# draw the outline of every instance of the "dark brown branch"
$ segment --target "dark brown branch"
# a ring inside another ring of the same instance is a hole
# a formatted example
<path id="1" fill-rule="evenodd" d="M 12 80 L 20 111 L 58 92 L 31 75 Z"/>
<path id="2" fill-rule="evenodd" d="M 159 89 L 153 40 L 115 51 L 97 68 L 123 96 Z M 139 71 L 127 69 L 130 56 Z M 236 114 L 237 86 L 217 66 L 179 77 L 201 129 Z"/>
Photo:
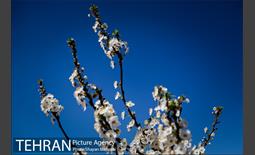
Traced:
<path id="1" fill-rule="evenodd" d="M 59 127 L 61 130 L 61 131 L 63 134 L 66 140 L 69 141 L 70 139 L 66 132 L 65 131 L 61 123 L 60 118 L 57 114 L 52 112 L 52 114 L 57 122 Z M 72 147 L 76 147 L 76 146 L 72 144 L 71 143 Z"/>
<path id="2" fill-rule="evenodd" d="M 68 45 L 71 49 L 72 51 L 73 61 L 74 65 L 77 70 L 78 76 L 77 74 L 77 78 L 81 86 L 83 86 L 83 89 L 86 94 L 84 95 L 89 99 L 89 103 L 91 107 L 95 110 L 96 108 L 93 102 L 93 99 L 92 94 L 91 96 L 88 92 L 87 84 L 89 83 L 85 83 L 85 81 L 82 75 L 80 65 L 78 61 L 77 52 L 75 41 L 72 38 L 68 40 Z"/>
<path id="3" fill-rule="evenodd" d="M 61 123 L 59 115 L 58 116 L 56 112 L 51 112 L 51 115 L 54 117 L 58 124 L 58 126 L 60 129 L 66 140 L 69 141 L 70 139 L 63 127 Z M 39 94 L 40 92 L 41 99 L 45 97 L 46 95 L 47 97 L 47 93 L 45 88 L 43 84 L 43 81 L 42 80 L 38 80 L 39 90 Z M 72 150 L 74 148 L 78 148 L 77 146 L 72 143 L 71 142 L 71 146 Z M 76 151 L 81 155 L 82 155 L 81 151 Z"/>
<path id="4" fill-rule="evenodd" d="M 71 140 L 70 139 L 63 127 L 61 123 L 60 118 L 57 114 L 56 116 L 56 113 L 52 113 L 52 114 L 56 120 L 60 129 L 64 136 L 67 141 Z M 76 148 L 77 150 L 78 147 L 71 142 L 71 148 L 74 148 L 72 149 Z M 78 150 L 77 152 L 81 155 L 82 155 L 82 152 Z"/>
<path id="5" fill-rule="evenodd" d="M 135 125 L 136 127 L 140 127 L 141 126 L 140 123 L 139 124 L 134 113 L 133 114 L 131 110 L 126 104 L 126 100 L 124 88 L 123 83 L 124 83 L 123 76 L 123 57 L 120 52 L 117 52 L 118 57 L 119 61 L 120 71 L 120 86 L 122 98 L 123 103 L 127 110 L 131 118 L 135 121 Z"/>

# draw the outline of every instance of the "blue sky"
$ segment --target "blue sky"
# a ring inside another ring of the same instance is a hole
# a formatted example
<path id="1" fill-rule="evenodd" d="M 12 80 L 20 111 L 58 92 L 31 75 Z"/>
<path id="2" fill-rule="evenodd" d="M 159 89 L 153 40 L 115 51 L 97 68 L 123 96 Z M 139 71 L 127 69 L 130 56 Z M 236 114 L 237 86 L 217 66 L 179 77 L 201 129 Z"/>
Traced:
<path id="1" fill-rule="evenodd" d="M 61 119 L 66 130 L 71 137 L 98 137 L 93 128 L 93 117 L 91 107 L 85 112 L 78 106 L 73 97 L 73 89 L 68 79 L 73 70 L 72 57 L 69 49 L 66 44 L 66 39 L 71 36 L 77 41 L 78 55 L 80 59 L 80 63 L 84 66 L 90 81 L 102 88 L 104 96 L 114 104 L 117 112 L 122 112 L 123 106 L 121 102 L 114 101 L 115 91 L 113 87 L 113 81 L 118 79 L 118 69 L 112 70 L 109 66 L 109 60 L 104 54 L 97 41 L 97 36 L 93 31 L 92 27 L 94 20 L 87 16 L 89 6 L 94 3 L 99 6 L 104 21 L 108 23 L 110 30 L 119 29 L 123 40 L 128 41 L 130 50 L 124 61 L 124 76 L 127 99 L 136 103 L 134 109 L 140 122 L 148 117 L 148 108 L 155 106 L 151 95 L 154 85 L 162 84 L 170 90 L 174 95 L 187 95 L 191 100 L 190 104 L 184 105 L 183 117 L 188 120 L 194 143 L 198 143 L 203 135 L 203 128 L 210 125 L 212 121 L 211 110 L 213 106 L 220 105 L 224 106 L 224 112 L 221 119 L 221 123 L 214 142 L 207 149 L 207 154 L 241 154 L 243 149 L 242 134 L 243 130 L 242 123 L 243 110 L 242 103 L 242 1 L 233 0 L 216 0 L 204 1 L 200 0 L 138 1 L 68 1 L 48 0 L 34 1 L 12 0 L 12 107 L 13 125 L 12 132 L 14 137 L 62 137 L 61 132 L 57 126 L 52 126 L 49 119 L 44 116 L 40 109 L 40 104 L 36 81 L 43 77 L 48 91 L 54 94 L 65 108 L 61 115 Z M 135 132 L 127 133 L 124 126 L 122 136 L 131 138 Z M 122 121 L 123 125 L 128 121 Z"/>

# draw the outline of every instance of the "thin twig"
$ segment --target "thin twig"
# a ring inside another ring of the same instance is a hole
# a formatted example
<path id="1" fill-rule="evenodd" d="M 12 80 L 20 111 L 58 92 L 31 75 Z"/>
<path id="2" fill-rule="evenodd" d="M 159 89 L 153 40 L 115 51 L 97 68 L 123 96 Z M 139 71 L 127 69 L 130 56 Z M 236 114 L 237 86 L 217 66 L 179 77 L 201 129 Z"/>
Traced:
<path id="1" fill-rule="evenodd" d="M 131 118 L 135 121 L 135 125 L 137 128 L 141 126 L 139 122 L 138 124 L 138 122 L 134 113 L 133 114 L 131 110 L 126 104 L 126 100 L 124 88 L 123 83 L 124 83 L 123 76 L 124 78 L 123 73 L 123 57 L 120 52 L 117 52 L 118 57 L 119 61 L 120 71 L 120 86 L 122 98 L 123 103 L 127 110 Z"/>
<path id="2" fill-rule="evenodd" d="M 216 125 L 219 124 L 219 120 L 218 122 L 221 112 L 217 113 L 219 114 L 214 114 L 214 120 L 212 124 L 211 130 L 207 135 L 207 137 L 203 139 L 203 141 L 201 145 L 202 146 L 206 147 L 208 145 L 212 139 L 213 136 L 214 138 L 213 134 L 215 134 L 215 132 L 217 129 Z"/>

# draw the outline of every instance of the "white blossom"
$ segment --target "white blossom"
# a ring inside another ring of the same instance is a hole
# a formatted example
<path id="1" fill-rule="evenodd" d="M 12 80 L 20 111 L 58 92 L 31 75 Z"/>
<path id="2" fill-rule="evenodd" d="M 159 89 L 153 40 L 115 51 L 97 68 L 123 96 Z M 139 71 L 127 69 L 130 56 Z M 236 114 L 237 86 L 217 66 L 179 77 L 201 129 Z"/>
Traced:
<path id="1" fill-rule="evenodd" d="M 166 101 L 165 99 L 161 99 L 158 106 L 153 109 L 156 111 L 157 111 L 161 110 L 162 112 L 167 110 L 167 106 Z"/>
<path id="2" fill-rule="evenodd" d="M 175 115 L 177 116 L 175 117 L 180 117 L 180 110 L 177 110 Z"/>
<path id="3" fill-rule="evenodd" d="M 113 85 L 115 89 L 117 89 L 119 84 L 118 85 L 118 81 L 114 81 L 114 84 Z"/>
<path id="4" fill-rule="evenodd" d="M 113 60 L 111 62 L 110 60 L 110 65 L 113 70 L 115 68 L 115 64 Z"/>
<path id="5" fill-rule="evenodd" d="M 204 133 L 207 133 L 208 132 L 208 128 L 206 126 L 204 129 Z"/>
<path id="6" fill-rule="evenodd" d="M 132 101 L 128 101 L 127 103 L 126 101 L 126 106 L 129 107 L 129 108 L 134 106 L 135 105 Z"/>
<path id="7" fill-rule="evenodd" d="M 190 99 L 189 98 L 185 98 L 185 101 L 183 102 L 190 103 Z"/>
<path id="8" fill-rule="evenodd" d="M 193 155 L 199 155 L 204 154 L 205 150 L 206 149 L 202 146 L 198 146 L 200 147 L 193 147 L 192 151 L 191 151 Z"/>
<path id="9" fill-rule="evenodd" d="M 151 116 L 153 112 L 153 109 L 151 108 L 149 108 L 149 115 Z"/>
<path id="10" fill-rule="evenodd" d="M 134 119 L 132 119 L 127 126 L 127 130 L 130 131 L 131 129 L 135 124 L 135 123 Z"/>
<path id="11" fill-rule="evenodd" d="M 216 111 L 217 109 L 217 107 L 213 107 L 213 111 Z"/>
<path id="12" fill-rule="evenodd" d="M 88 84 L 88 87 L 93 90 L 96 90 L 97 88 L 95 84 Z"/>
<path id="13" fill-rule="evenodd" d="M 152 128 L 153 128 L 157 125 L 159 124 L 159 120 L 155 118 L 151 118 L 151 120 L 148 125 L 149 126 Z"/>
<path id="14" fill-rule="evenodd" d="M 121 98 L 121 94 L 118 92 L 116 92 L 115 99 L 115 100 L 119 100 L 117 99 Z"/>
<path id="15" fill-rule="evenodd" d="M 78 73 L 77 69 L 74 69 L 73 72 L 69 78 L 70 82 L 71 82 L 73 87 L 77 86 L 76 85 L 76 84 L 75 80 L 78 74 Z"/>
<path id="16" fill-rule="evenodd" d="M 85 97 L 86 99 L 85 93 L 83 89 L 83 87 L 77 87 L 74 93 L 74 96 L 79 105 L 81 105 L 82 106 L 84 111 L 86 110 L 86 104 Z"/>
<path id="17" fill-rule="evenodd" d="M 116 116 L 111 116 L 109 119 L 109 124 L 110 124 L 113 129 L 114 127 L 114 129 L 120 125 L 120 123 L 117 116 L 115 115 Z"/>
<path id="18" fill-rule="evenodd" d="M 211 136 L 214 137 L 215 136 L 215 132 L 211 133 Z"/>
<path id="19" fill-rule="evenodd" d="M 123 121 L 125 118 L 125 111 L 123 111 L 122 113 L 121 111 L 121 117 Z"/>
<path id="20" fill-rule="evenodd" d="M 179 154 L 178 155 L 182 154 L 186 154 L 187 148 L 184 147 L 182 143 L 178 144 L 174 146 L 174 150 L 175 154 Z"/>
<path id="21" fill-rule="evenodd" d="M 117 38 L 112 38 L 111 40 L 110 38 L 109 45 L 109 50 L 113 51 L 114 49 L 115 51 L 114 47 L 119 47 L 120 46 L 120 42 L 119 41 Z"/>
<path id="22" fill-rule="evenodd" d="M 98 21 L 96 21 L 93 27 L 92 27 L 95 33 L 96 31 L 97 33 L 98 26 L 100 25 Z"/>
<path id="23" fill-rule="evenodd" d="M 99 37 L 98 42 L 102 42 L 102 41 L 105 37 L 103 35 Z"/>

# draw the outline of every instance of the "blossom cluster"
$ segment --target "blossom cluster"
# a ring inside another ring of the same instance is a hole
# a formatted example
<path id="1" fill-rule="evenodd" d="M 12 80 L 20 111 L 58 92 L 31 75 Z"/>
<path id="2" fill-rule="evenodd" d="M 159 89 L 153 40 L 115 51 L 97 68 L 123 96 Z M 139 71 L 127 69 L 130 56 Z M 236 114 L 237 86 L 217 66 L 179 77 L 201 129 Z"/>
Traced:
<path id="1" fill-rule="evenodd" d="M 131 149 L 131 154 L 137 154 L 138 152 L 148 154 L 188 154 L 192 151 L 191 136 L 191 132 L 187 128 L 187 121 L 180 117 L 181 109 L 181 104 L 185 102 L 189 102 L 188 98 L 181 96 L 176 99 L 171 94 L 165 87 L 161 86 L 155 86 L 153 93 L 152 93 L 154 100 L 158 102 L 158 105 L 154 109 L 150 108 L 149 111 L 150 118 L 144 121 L 145 127 L 139 130 L 138 131 L 134 139 L 130 145 Z"/>
<path id="2" fill-rule="evenodd" d="M 95 103 L 96 109 L 94 113 L 95 119 L 95 126 L 94 124 L 95 129 L 100 135 L 100 137 L 107 138 L 111 139 L 109 140 L 114 140 L 120 132 L 118 128 L 120 124 L 119 119 L 118 121 L 118 116 L 117 116 L 112 104 L 105 100 L 102 104 L 99 100 Z M 105 129 L 107 125 L 103 126 L 102 125 L 104 124 L 101 124 L 101 120 L 102 116 L 109 124 L 109 128 L 111 128 L 111 130 L 107 129 Z"/>
<path id="3" fill-rule="evenodd" d="M 109 143 L 105 143 L 104 144 L 102 147 L 105 151 L 111 152 L 115 150 L 116 149 L 114 145 L 120 133 L 120 129 L 119 128 L 120 124 L 119 119 L 114 109 L 112 104 L 109 103 L 109 101 L 104 100 L 103 103 L 99 100 L 95 103 L 96 109 L 94 112 L 95 123 L 94 126 L 95 130 L 100 134 L 98 135 Z M 125 151 L 127 146 L 127 143 L 125 139 L 122 139 L 118 146 L 118 153 L 120 154 L 124 154 Z M 108 142 L 114 142 L 114 143 L 110 143 Z M 104 121 L 104 122 L 102 121 L 103 119 Z"/>
<path id="4" fill-rule="evenodd" d="M 38 90 L 40 94 L 41 98 L 41 105 L 40 103 L 41 111 L 48 117 L 49 115 L 52 123 L 53 124 L 54 124 L 56 119 L 59 119 L 60 114 L 63 110 L 65 108 L 61 105 L 59 103 L 58 99 L 55 98 L 54 95 L 51 94 L 46 92 L 46 90 L 43 85 L 43 81 L 42 80 L 38 80 L 39 88 Z"/>
<path id="5" fill-rule="evenodd" d="M 120 39 L 120 35 L 118 30 L 116 29 L 110 34 L 107 32 L 108 26 L 106 23 L 102 22 L 99 12 L 98 8 L 96 5 L 92 5 L 90 8 L 91 14 L 89 14 L 89 16 L 91 15 L 95 18 L 95 22 L 93 27 L 92 27 L 95 33 L 97 33 L 98 37 L 98 42 L 99 42 L 101 47 L 106 55 L 111 61 L 110 64 L 111 68 L 113 68 L 114 70 L 115 64 L 113 57 L 117 55 L 119 59 L 123 59 L 124 56 L 128 53 L 129 49 L 128 44 L 127 42 Z"/>
<path id="6" fill-rule="evenodd" d="M 51 113 L 56 113 L 56 115 L 60 115 L 61 111 L 65 108 L 63 106 L 59 104 L 59 101 L 55 98 L 54 97 L 52 94 L 47 94 L 46 96 L 42 98 L 41 103 L 41 107 L 42 113 L 43 111 L 46 115 L 47 116 Z"/>

